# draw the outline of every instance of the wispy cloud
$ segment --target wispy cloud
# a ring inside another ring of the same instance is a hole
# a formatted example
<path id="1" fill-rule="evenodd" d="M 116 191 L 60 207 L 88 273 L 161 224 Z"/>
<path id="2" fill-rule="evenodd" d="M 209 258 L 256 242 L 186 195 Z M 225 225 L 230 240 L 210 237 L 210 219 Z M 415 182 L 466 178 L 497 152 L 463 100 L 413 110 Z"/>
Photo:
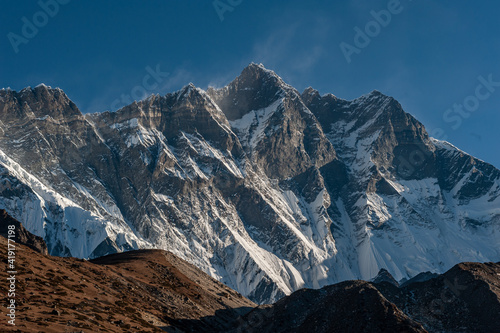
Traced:
<path id="1" fill-rule="evenodd" d="M 222 75 L 216 76 L 218 77 L 211 78 L 207 88 L 210 87 L 217 88 L 221 88 L 225 86 L 232 81 L 235 77 L 235 76 L 228 73 L 229 74 Z"/>
<path id="2" fill-rule="evenodd" d="M 296 20 L 293 24 L 284 25 L 277 24 L 278 28 L 270 33 L 265 39 L 260 40 L 254 44 L 253 50 L 252 61 L 259 62 L 270 68 L 287 68 L 290 72 L 281 74 L 290 78 L 309 72 L 320 62 L 327 52 L 328 34 L 331 29 L 331 22 L 325 19 L 320 16 L 316 16 L 313 23 L 309 20 L 301 19 Z"/>
<path id="3" fill-rule="evenodd" d="M 197 78 L 192 72 L 184 68 L 176 68 L 169 76 L 159 87 L 159 88 L 154 91 L 163 95 L 167 93 L 175 91 L 181 88 L 191 82 L 194 82 Z"/>

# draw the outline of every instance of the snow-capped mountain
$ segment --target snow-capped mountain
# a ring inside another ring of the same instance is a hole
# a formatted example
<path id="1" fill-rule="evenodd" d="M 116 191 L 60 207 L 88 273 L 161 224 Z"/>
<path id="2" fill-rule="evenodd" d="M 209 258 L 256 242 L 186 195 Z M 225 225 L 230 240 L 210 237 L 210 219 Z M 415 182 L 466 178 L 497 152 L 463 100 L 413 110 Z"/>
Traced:
<path id="1" fill-rule="evenodd" d="M 51 254 L 90 257 L 136 248 L 159 248 L 173 252 L 256 302 L 272 302 L 302 287 L 317 288 L 347 279 L 371 279 L 384 267 L 397 279 L 410 278 L 424 271 L 444 272 L 460 261 L 500 261 L 500 170 L 469 155 L 448 143 L 430 138 L 421 123 L 405 112 L 397 101 L 376 91 L 351 101 L 344 100 L 329 94 L 322 96 L 311 87 L 300 93 L 263 65 L 251 64 L 225 88 L 202 90 L 190 84 L 179 91 L 162 96 L 154 95 L 116 111 L 83 115 L 61 90 L 42 85 L 17 91 L 0 90 L 0 207 L 22 222 L 29 231 L 44 238 Z"/>

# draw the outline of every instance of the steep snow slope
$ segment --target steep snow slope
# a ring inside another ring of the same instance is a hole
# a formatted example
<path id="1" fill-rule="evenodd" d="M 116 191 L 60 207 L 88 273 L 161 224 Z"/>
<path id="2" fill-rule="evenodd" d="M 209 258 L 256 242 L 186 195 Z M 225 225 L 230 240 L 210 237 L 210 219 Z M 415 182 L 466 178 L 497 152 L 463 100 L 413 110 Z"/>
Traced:
<path id="1" fill-rule="evenodd" d="M 85 210 L 77 204 L 62 196 L 27 172 L 17 163 L 0 151 L 0 192 L 2 196 L 1 206 L 23 221 L 26 228 L 36 235 L 43 237 L 50 244 L 49 251 L 60 255 L 80 257 L 88 257 L 105 239 L 110 239 L 110 244 L 117 252 L 134 248 L 147 247 L 148 243 L 138 236 L 121 220 L 108 215 L 102 215 Z M 96 200 L 96 204 L 100 203 Z"/>
<path id="2" fill-rule="evenodd" d="M 349 181 L 336 197 L 336 206 L 329 210 L 333 219 L 339 221 L 338 232 L 332 231 L 337 241 L 340 253 L 349 253 L 355 275 L 365 279 L 373 278 L 381 268 L 387 268 L 398 280 L 427 270 L 443 272 L 457 262 L 495 260 L 500 254 L 499 230 L 500 204 L 498 193 L 499 172 L 490 165 L 465 154 L 449 144 L 428 137 L 422 125 L 404 111 L 396 101 L 375 91 L 353 101 L 340 100 L 331 95 L 320 96 L 311 88 L 302 95 L 324 127 L 332 129 L 327 135 L 347 168 Z M 465 188 L 474 183 L 472 192 Z M 473 174 L 482 175 L 471 178 Z"/>

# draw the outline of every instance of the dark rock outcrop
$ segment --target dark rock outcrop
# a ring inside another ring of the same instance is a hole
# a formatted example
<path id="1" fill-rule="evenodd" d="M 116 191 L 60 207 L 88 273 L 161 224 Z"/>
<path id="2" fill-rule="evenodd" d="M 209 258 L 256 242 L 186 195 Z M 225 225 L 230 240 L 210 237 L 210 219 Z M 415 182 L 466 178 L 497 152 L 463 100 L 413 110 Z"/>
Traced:
<path id="1" fill-rule="evenodd" d="M 269 307 L 261 307 L 253 310 L 237 322 L 236 326 L 232 332 L 259 332 L 263 333 L 300 332 L 386 332 L 426 332 L 422 325 L 410 318 L 388 300 L 371 284 L 363 281 L 348 281 L 316 290 L 304 289 L 296 292 L 290 296 L 286 297 Z"/>
<path id="2" fill-rule="evenodd" d="M 407 284 L 399 288 L 386 284 L 375 284 L 379 291 L 389 300 L 405 311 L 408 316 L 424 325 L 426 329 L 432 332 L 500 332 L 500 326 L 500 263 L 460 263 L 445 273 L 428 280 Z"/>
<path id="3" fill-rule="evenodd" d="M 35 251 L 39 252 L 44 255 L 48 255 L 48 250 L 45 242 L 42 237 L 34 235 L 25 229 L 23 225 L 17 220 L 13 218 L 2 208 L 0 211 L 0 235 L 4 237 L 13 239 L 15 243 L 24 245 L 30 248 Z M 14 237 L 9 237 L 9 230 L 13 230 Z"/>
<path id="4" fill-rule="evenodd" d="M 386 269 L 381 269 L 375 278 L 371 280 L 371 282 L 376 283 L 381 283 L 383 282 L 391 284 L 397 287 L 399 287 L 399 283 L 394 278 Z"/>

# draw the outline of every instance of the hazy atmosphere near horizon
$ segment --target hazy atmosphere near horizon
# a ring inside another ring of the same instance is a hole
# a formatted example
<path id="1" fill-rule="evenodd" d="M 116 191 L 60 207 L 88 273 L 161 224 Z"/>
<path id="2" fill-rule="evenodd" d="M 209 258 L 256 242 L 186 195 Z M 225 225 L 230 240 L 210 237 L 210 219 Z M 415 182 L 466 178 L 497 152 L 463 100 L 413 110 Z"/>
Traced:
<path id="1" fill-rule="evenodd" d="M 500 157 L 496 146 L 500 140 L 500 41 L 499 3 L 495 1 L 472 2 L 468 1 L 290 1 L 111 1 L 97 2 L 64 0 L 58 8 L 48 8 L 48 14 L 38 15 L 44 10 L 37 1 L 3 1 L 0 16 L 1 41 L 0 46 L 0 86 L 17 90 L 42 83 L 63 89 L 84 113 L 116 109 L 152 93 L 166 94 L 192 82 L 198 87 L 205 89 L 210 85 L 220 87 L 230 82 L 250 62 L 262 63 L 300 91 L 311 85 L 322 94 L 332 93 L 338 97 L 350 100 L 373 90 L 378 90 L 397 99 L 405 109 L 423 123 L 432 136 L 449 141 L 461 149 L 500 168 Z M 162 72 L 158 82 L 153 82 L 144 89 L 132 89 L 142 85 L 149 70 Z M 485 80 L 490 82 L 490 86 L 476 90 Z"/>

